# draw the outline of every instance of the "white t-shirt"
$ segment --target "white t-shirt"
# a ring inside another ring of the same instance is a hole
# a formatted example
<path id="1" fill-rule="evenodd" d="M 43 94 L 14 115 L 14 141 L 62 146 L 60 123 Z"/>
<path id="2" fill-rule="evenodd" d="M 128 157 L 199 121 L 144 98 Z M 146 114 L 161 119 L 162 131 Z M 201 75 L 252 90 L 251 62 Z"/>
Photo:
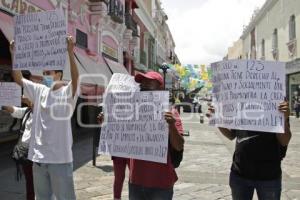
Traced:
<path id="1" fill-rule="evenodd" d="M 31 135 L 32 127 L 32 111 L 29 115 L 25 125 L 25 127 L 22 138 L 22 142 L 27 143 L 29 144 Z M 13 118 L 22 119 L 23 117 L 22 125 L 24 120 L 24 118 L 25 112 L 26 114 L 27 107 L 20 108 L 18 107 L 13 107 L 14 112 L 10 114 Z"/>
<path id="2" fill-rule="evenodd" d="M 32 82 L 22 78 L 24 90 L 29 98 L 34 104 L 33 117 L 33 133 L 30 144 L 28 159 L 38 163 L 69 163 L 73 161 L 72 150 L 72 146 L 73 140 L 72 140 L 71 117 L 73 113 L 78 95 L 72 96 L 72 85 L 70 81 L 67 86 L 64 86 L 59 89 L 54 91 L 43 85 Z"/>

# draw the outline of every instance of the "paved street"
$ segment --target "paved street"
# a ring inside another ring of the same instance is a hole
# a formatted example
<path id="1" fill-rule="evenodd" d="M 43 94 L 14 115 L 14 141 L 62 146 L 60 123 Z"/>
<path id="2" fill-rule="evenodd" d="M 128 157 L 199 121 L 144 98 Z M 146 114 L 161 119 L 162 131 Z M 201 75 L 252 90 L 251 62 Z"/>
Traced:
<path id="1" fill-rule="evenodd" d="M 175 187 L 175 200 L 200 200 L 231 199 L 230 192 L 228 185 L 228 177 L 234 146 L 234 142 L 228 141 L 213 128 L 206 125 L 208 124 L 200 124 L 198 119 L 195 116 L 189 119 L 184 119 L 184 128 L 190 131 L 190 136 L 186 136 L 184 159 L 177 171 L 179 176 L 179 180 Z M 97 160 L 97 167 L 92 167 L 91 156 L 91 149 L 92 140 L 88 137 L 83 137 L 74 145 L 75 167 L 75 181 L 77 198 L 80 200 L 101 200 L 112 199 L 112 184 L 113 180 L 112 163 L 109 157 L 100 156 Z M 284 175 L 282 200 L 300 200 L 300 121 L 293 118 L 291 121 L 292 125 L 293 137 L 283 164 Z M 1 162 L 0 181 L 0 193 L 1 199 L 7 200 L 24 199 L 24 189 L 22 183 L 16 183 L 13 179 L 15 170 L 12 163 L 6 163 L 4 169 Z M 123 190 L 123 199 L 128 199 L 127 183 Z M 182 118 L 188 118 L 188 114 L 183 114 Z"/>

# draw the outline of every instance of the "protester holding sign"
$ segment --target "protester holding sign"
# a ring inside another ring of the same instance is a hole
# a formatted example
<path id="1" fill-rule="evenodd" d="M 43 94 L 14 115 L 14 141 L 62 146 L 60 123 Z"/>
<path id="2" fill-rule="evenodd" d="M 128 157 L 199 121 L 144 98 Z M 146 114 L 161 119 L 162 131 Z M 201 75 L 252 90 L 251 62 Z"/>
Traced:
<path id="1" fill-rule="evenodd" d="M 170 154 L 171 149 L 179 152 L 183 150 L 183 146 L 184 140 L 182 136 L 183 132 L 182 124 L 178 112 L 173 108 L 170 112 L 166 112 L 164 115 L 166 121 L 169 125 L 169 146 L 167 156 L 167 163 L 157 162 L 159 161 L 152 158 L 154 162 L 148 161 L 136 159 L 130 159 L 129 170 L 130 168 L 129 193 L 129 200 L 144 200 L 145 198 L 151 200 L 160 199 L 164 199 L 168 200 L 173 198 L 173 184 L 177 181 L 177 177 Z M 135 77 L 135 81 L 139 83 L 141 91 L 153 91 L 162 90 L 163 86 L 163 78 L 158 72 L 149 72 L 146 74 L 140 74 Z M 123 166 L 122 170 L 117 170 L 122 173 L 125 172 L 126 162 L 126 158 L 114 158 L 114 169 L 121 166 L 120 164 L 115 162 L 115 160 L 120 161 L 124 159 L 122 166 Z M 102 124 L 104 120 L 103 113 L 98 116 L 99 123 Z M 156 93 L 160 97 L 164 99 L 165 94 Z M 144 94 L 147 98 L 154 94 Z M 127 97 L 127 100 L 132 98 L 135 95 L 131 95 L 131 98 Z M 142 137 L 143 132 L 137 137 Z M 139 98 L 134 100 L 137 102 Z M 116 96 L 121 94 L 119 92 Z M 147 124 L 151 123 L 149 120 Z M 139 142 L 142 143 L 143 139 Z M 100 147 L 102 146 L 100 141 Z M 146 99 L 141 98 L 145 101 Z"/>
<path id="2" fill-rule="evenodd" d="M 23 107 L 22 108 L 13 106 L 2 106 L 2 110 L 10 113 L 13 118 L 18 119 L 22 119 L 21 124 L 19 139 L 13 150 L 13 156 L 12 156 L 16 163 L 17 171 L 17 180 L 21 179 L 22 171 L 25 176 L 26 186 L 26 200 L 34 200 L 35 198 L 33 182 L 32 163 L 31 161 L 27 159 L 28 153 L 28 149 L 32 132 L 32 114 L 33 104 L 24 95 L 21 100 Z M 31 73 L 28 71 L 21 72 L 25 78 L 29 80 L 31 79 Z M 20 169 L 22 166 L 22 170 Z"/>
<path id="3" fill-rule="evenodd" d="M 71 124 L 71 117 L 77 100 L 78 78 L 78 72 L 74 57 L 74 44 L 72 36 L 67 36 L 67 42 L 68 56 L 70 61 L 71 81 L 66 85 L 61 82 L 63 73 L 60 71 L 50 70 L 44 71 L 44 75 L 47 75 L 47 83 L 52 82 L 48 86 L 31 82 L 23 78 L 20 71 L 13 71 L 13 78 L 24 90 L 30 100 L 34 103 L 33 118 L 33 135 L 31 139 L 28 158 L 33 162 L 33 169 L 35 192 L 37 200 L 51 200 L 53 195 L 58 200 L 75 200 L 75 195 L 73 177 L 72 135 Z M 11 42 L 11 53 L 14 54 L 14 42 Z"/>
<path id="4" fill-rule="evenodd" d="M 114 73 L 111 78 L 107 87 L 105 91 L 106 95 L 115 92 L 136 92 L 140 91 L 139 85 L 136 83 L 133 76 L 126 74 Z M 125 178 L 126 170 L 126 166 L 130 167 L 129 166 L 129 158 L 125 158 L 117 156 L 112 156 L 114 176 L 113 189 L 113 194 L 114 200 L 120 200 L 121 198 L 122 191 Z M 102 111 L 98 116 L 98 120 L 99 124 L 103 124 L 104 116 Z M 102 135 L 106 133 L 102 130 L 101 129 Z"/>
<path id="5" fill-rule="evenodd" d="M 121 200 L 121 196 L 123 187 L 124 180 L 125 180 L 126 167 L 127 165 L 129 169 L 129 164 L 130 160 L 128 158 L 124 158 L 120 157 L 112 156 L 113 164 L 114 177 L 113 188 L 113 192 L 114 200 Z M 101 125 L 102 125 L 104 118 L 104 116 L 102 112 L 97 116 L 98 123 Z"/>
<path id="6" fill-rule="evenodd" d="M 31 161 L 27 159 L 28 153 L 28 149 L 32 132 L 32 103 L 25 98 L 23 98 L 21 103 L 27 102 L 26 104 L 30 107 L 23 107 L 23 108 L 12 106 L 2 106 L 2 110 L 3 110 L 11 114 L 11 116 L 15 118 L 16 119 L 22 119 L 19 139 L 18 142 L 14 148 L 13 153 L 13 159 L 15 160 L 17 168 L 17 180 L 18 180 L 22 177 L 22 173 L 24 173 L 25 177 L 26 185 L 26 199 L 29 200 L 33 200 L 35 199 L 34 190 L 32 168 L 32 163 Z M 14 158 L 15 154 L 19 155 L 15 157 Z"/>
<path id="7" fill-rule="evenodd" d="M 282 180 L 281 161 L 285 156 L 288 144 L 290 140 L 291 136 L 289 121 L 289 106 L 284 97 L 286 93 L 285 80 L 285 70 L 284 63 L 278 62 L 247 60 L 230 60 L 212 64 L 213 80 L 213 100 L 212 105 L 215 107 L 210 107 L 207 116 L 210 117 L 210 124 L 217 126 L 222 134 L 230 140 L 236 139 L 236 144 L 230 176 L 230 184 L 233 200 L 251 200 L 255 189 L 260 200 L 279 200 L 281 193 L 281 184 Z"/>
<path id="8" fill-rule="evenodd" d="M 171 200 L 173 196 L 173 187 L 178 178 L 175 171 L 171 161 L 170 152 L 170 148 L 169 150 L 167 160 L 167 164 L 153 162 L 134 159 L 131 159 L 130 166 L 129 191 L 129 200 L 154 200 L 158 199 Z M 183 148 L 184 140 L 182 136 L 182 126 L 180 118 L 178 113 L 175 108 L 171 111 L 165 113 L 165 119 L 169 126 L 169 140 L 172 147 L 178 151 L 181 151 Z M 164 84 L 162 76 L 156 72 L 149 72 L 145 74 L 139 74 L 135 76 L 136 82 L 140 83 L 141 91 L 149 91 L 162 90 Z"/>
<path id="9" fill-rule="evenodd" d="M 287 102 L 284 102 L 279 105 L 278 110 L 284 114 L 284 124 L 285 130 L 283 134 L 266 132 L 243 130 L 228 129 L 219 127 L 220 132 L 226 137 L 231 140 L 236 139 L 236 144 L 230 176 L 230 185 L 232 192 L 232 196 L 233 200 L 250 200 L 253 198 L 254 190 L 257 190 L 258 200 L 280 200 L 282 179 L 281 161 L 285 156 L 288 144 L 291 138 L 291 134 L 289 122 L 289 106 Z M 212 117 L 215 108 L 211 106 L 207 115 L 208 117 Z"/>

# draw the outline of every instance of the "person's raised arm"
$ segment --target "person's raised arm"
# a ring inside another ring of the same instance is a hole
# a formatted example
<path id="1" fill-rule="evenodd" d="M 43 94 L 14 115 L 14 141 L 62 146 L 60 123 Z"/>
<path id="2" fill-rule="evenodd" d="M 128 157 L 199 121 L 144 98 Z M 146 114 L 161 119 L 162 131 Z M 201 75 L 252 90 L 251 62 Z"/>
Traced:
<path id="1" fill-rule="evenodd" d="M 289 106 L 288 102 L 284 101 L 285 102 L 280 103 L 279 107 L 279 111 L 283 113 L 284 115 L 284 133 L 282 134 L 276 134 L 277 139 L 279 143 L 283 146 L 287 146 L 288 145 L 292 135 L 290 130 L 289 117 L 290 112 L 289 110 Z"/>
<path id="2" fill-rule="evenodd" d="M 21 71 L 17 70 L 13 70 L 12 73 L 13 78 L 16 83 L 20 86 L 23 87 L 23 83 L 22 81 L 23 77 Z M 13 39 L 10 43 L 10 47 L 11 59 L 12 64 L 14 63 L 14 59 L 15 43 Z"/>
<path id="3" fill-rule="evenodd" d="M 67 46 L 68 52 L 70 63 L 71 80 L 72 86 L 72 97 L 74 98 L 75 95 L 77 91 L 79 75 L 76 63 L 75 64 L 74 47 L 74 42 L 72 36 L 68 36 L 67 39 Z"/>

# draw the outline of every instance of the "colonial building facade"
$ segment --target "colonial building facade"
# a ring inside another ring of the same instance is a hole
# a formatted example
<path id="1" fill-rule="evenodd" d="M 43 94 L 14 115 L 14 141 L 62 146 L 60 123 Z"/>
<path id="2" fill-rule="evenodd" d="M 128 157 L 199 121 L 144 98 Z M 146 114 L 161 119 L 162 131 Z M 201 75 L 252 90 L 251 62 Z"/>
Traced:
<path id="1" fill-rule="evenodd" d="M 113 73 L 121 73 L 134 75 L 139 72 L 144 72 L 150 70 L 154 70 L 158 71 L 158 66 L 164 62 L 168 62 L 166 54 L 170 51 L 166 45 L 161 45 L 161 50 L 157 50 L 158 43 L 163 44 L 168 44 L 171 37 L 165 37 L 164 29 L 159 29 L 154 19 L 153 14 L 155 8 L 154 4 L 159 0 L 0 0 L 0 81 L 12 81 L 11 74 L 11 56 L 9 50 L 9 41 L 13 39 L 14 30 L 13 17 L 16 15 L 49 10 L 60 9 L 64 11 L 68 27 L 68 34 L 72 35 L 76 41 L 75 55 L 77 64 L 81 78 L 81 98 L 83 101 L 96 102 L 102 101 L 98 97 L 104 92 L 105 88 Z M 1 112 L 0 121 L 0 140 L 4 132 L 8 132 L 11 119 L 8 115 L 4 116 Z M 64 80 L 70 80 L 70 74 L 68 65 L 64 71 Z M 157 62 L 157 55 L 164 54 L 160 62 Z M 172 39 L 171 44 L 175 43 Z M 170 47 L 175 47 L 175 44 Z"/>
<path id="2" fill-rule="evenodd" d="M 228 59 L 237 59 L 241 58 L 246 59 L 256 59 L 286 62 L 287 84 L 287 97 L 291 100 L 296 91 L 300 96 L 300 46 L 299 42 L 300 36 L 300 1 L 296 0 L 267 0 L 260 10 L 257 10 L 253 16 L 251 21 L 244 31 L 239 41 L 228 50 Z"/>

